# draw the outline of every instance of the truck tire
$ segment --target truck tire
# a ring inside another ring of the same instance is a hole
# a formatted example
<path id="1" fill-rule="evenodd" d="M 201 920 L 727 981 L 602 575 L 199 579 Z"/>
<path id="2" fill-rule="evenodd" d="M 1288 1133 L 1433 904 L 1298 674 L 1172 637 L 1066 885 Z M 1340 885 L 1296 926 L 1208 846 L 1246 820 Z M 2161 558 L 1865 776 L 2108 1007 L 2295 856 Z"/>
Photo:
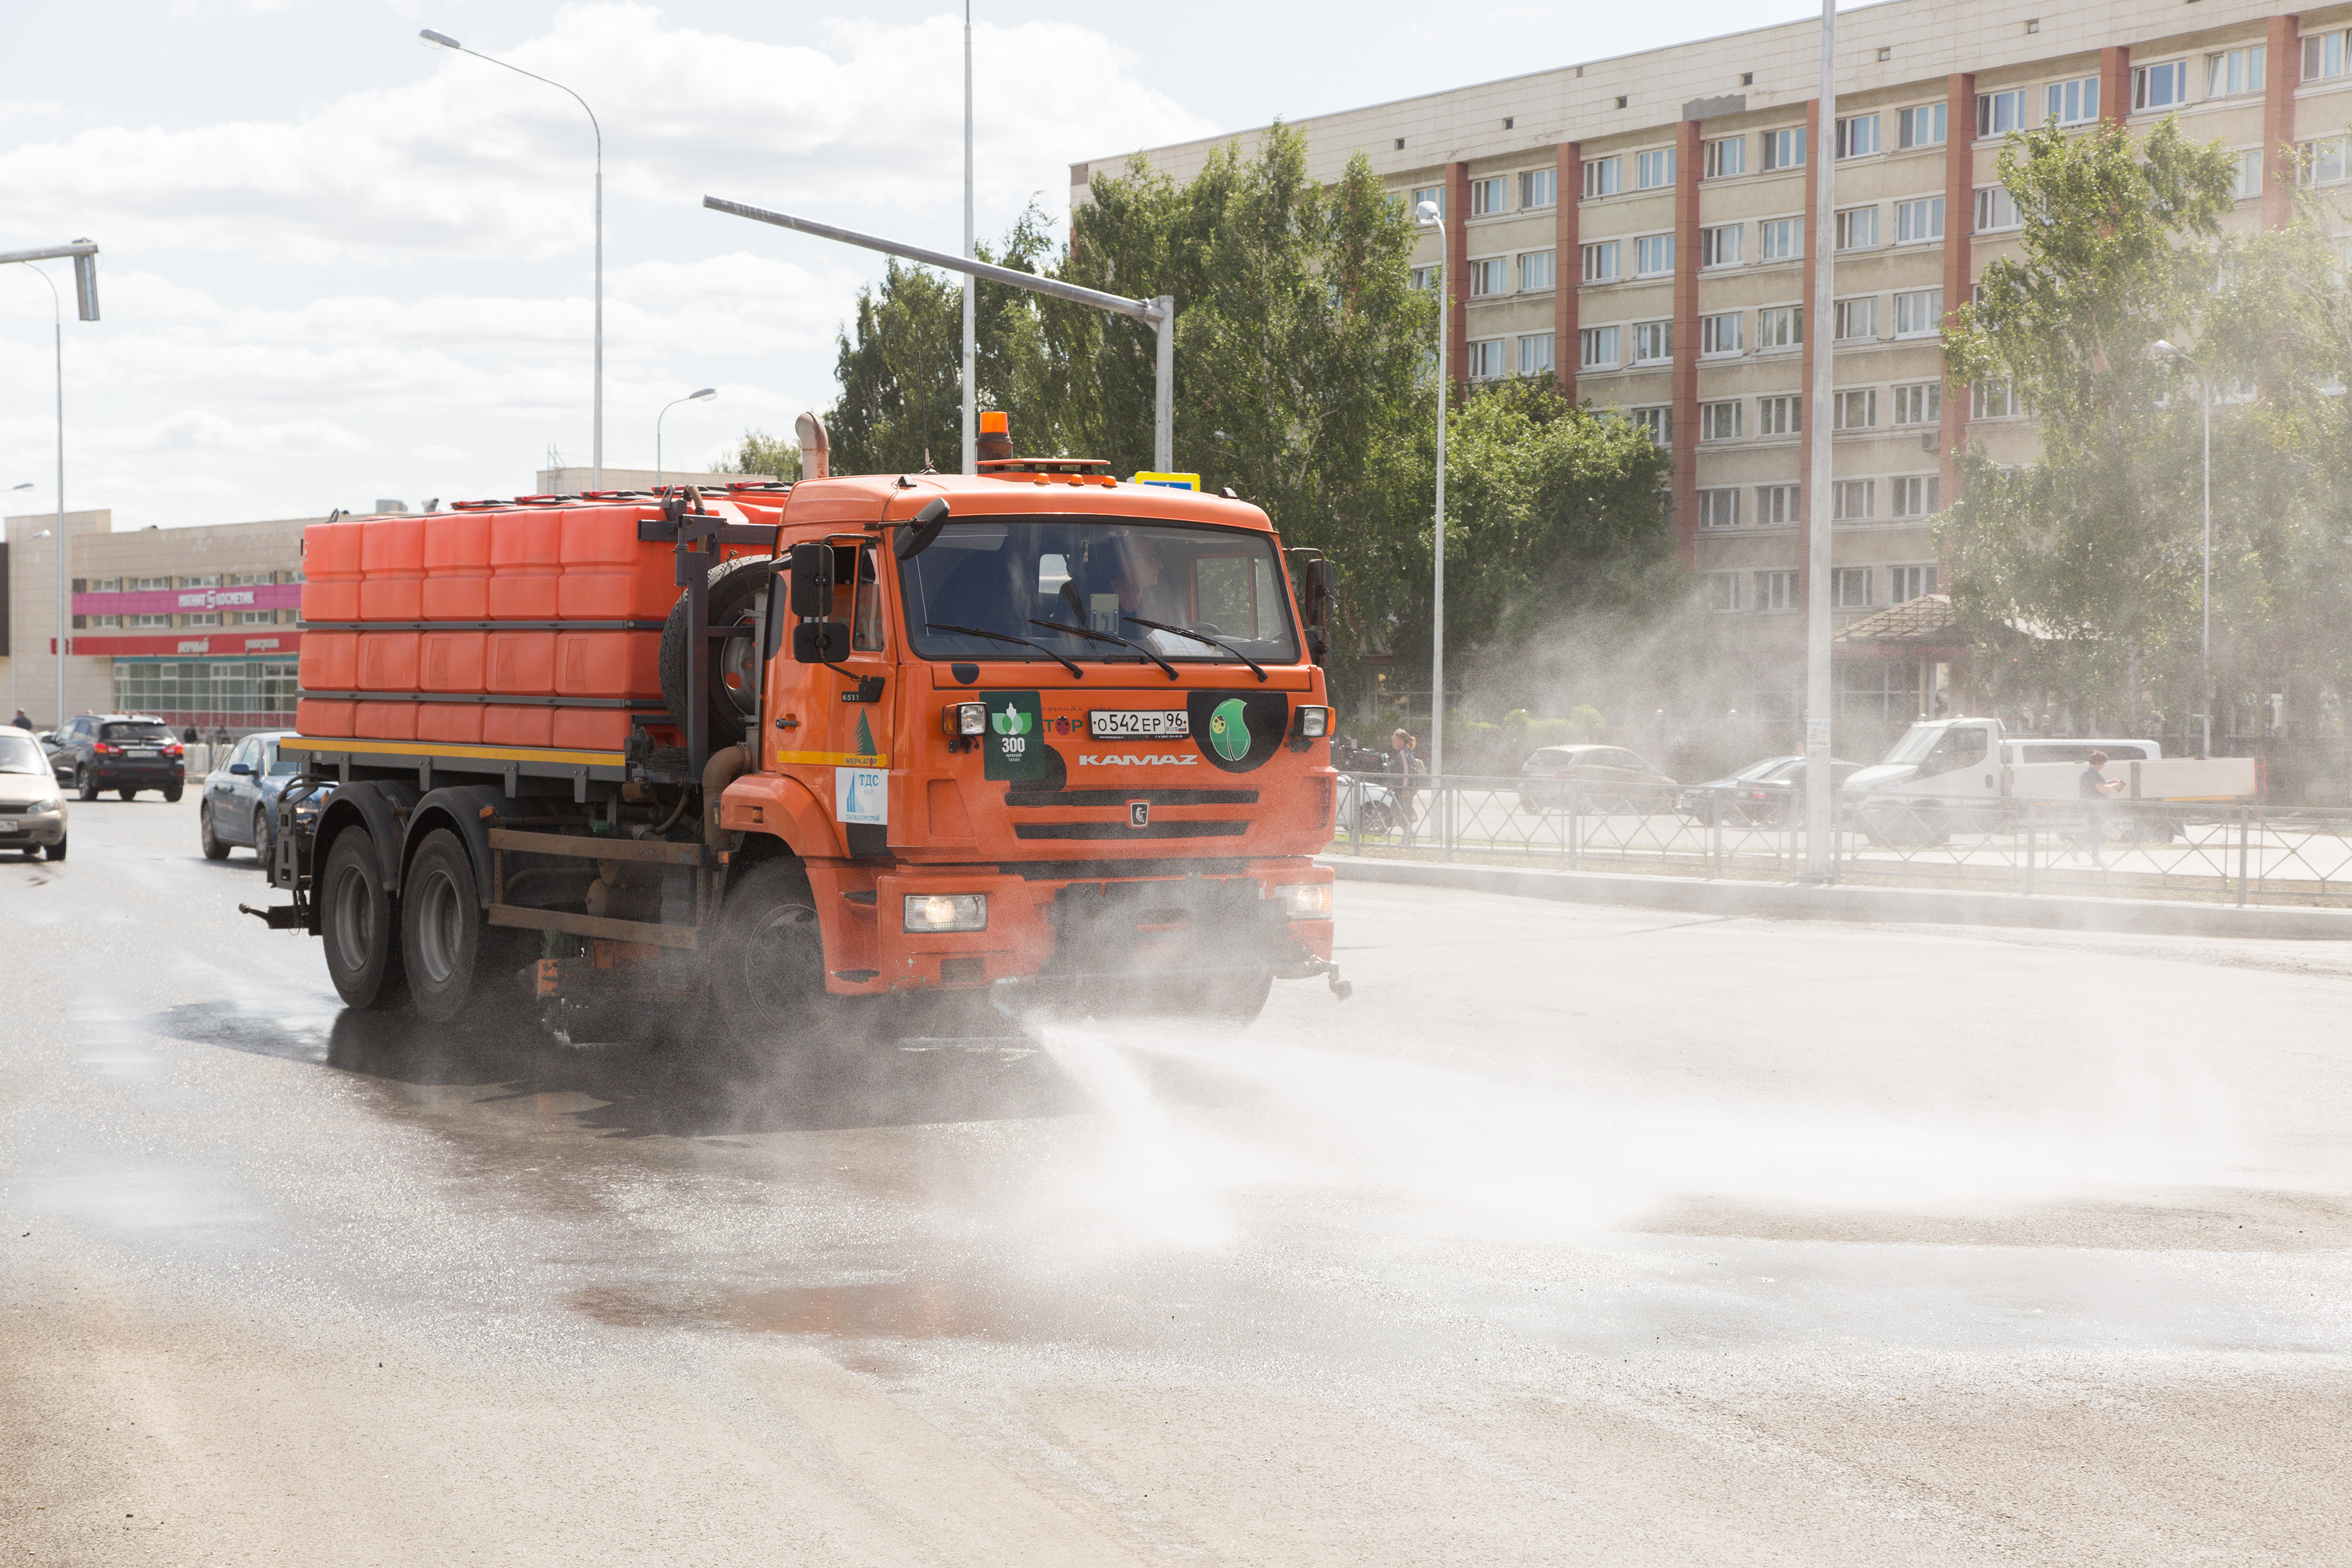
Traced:
<path id="1" fill-rule="evenodd" d="M 359 1009 L 389 1009 L 404 1005 L 409 998 L 402 970 L 396 909 L 384 884 L 372 836 L 362 827 L 352 825 L 335 837 L 318 883 L 319 919 L 330 975 L 346 1005 Z"/>
<path id="2" fill-rule="evenodd" d="M 509 1001 L 498 987 L 521 962 L 515 931 L 488 927 L 469 855 L 457 835 L 444 826 L 428 833 L 408 863 L 400 900 L 401 957 L 408 993 L 417 1013 L 430 1022 L 446 1025 L 485 1012 L 484 1004 Z"/>
<path id="3" fill-rule="evenodd" d="M 760 699 L 754 684 L 759 655 L 750 637 L 714 639 L 708 704 L 709 744 L 713 751 L 740 742 Z M 756 626 L 755 600 L 771 580 L 769 557 L 749 555 L 714 567 L 708 575 L 707 614 L 713 631 L 741 624 Z M 687 729 L 688 711 L 688 601 L 682 594 L 665 624 L 659 649 L 659 677 L 664 700 L 672 718 L 682 732 Z"/>
<path id="4" fill-rule="evenodd" d="M 754 868 L 730 889 L 719 918 L 709 980 L 713 1013 L 731 1044 L 745 1051 L 800 1053 L 829 1043 L 840 1009 L 826 991 L 821 920 L 805 873 L 796 860 L 770 860 Z"/>

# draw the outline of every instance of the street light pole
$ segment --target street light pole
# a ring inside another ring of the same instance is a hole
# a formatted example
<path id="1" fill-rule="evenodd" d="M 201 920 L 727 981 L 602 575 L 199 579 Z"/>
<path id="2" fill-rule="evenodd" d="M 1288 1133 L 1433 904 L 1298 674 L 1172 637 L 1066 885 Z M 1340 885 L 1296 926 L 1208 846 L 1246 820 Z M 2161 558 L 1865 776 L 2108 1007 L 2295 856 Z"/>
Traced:
<path id="1" fill-rule="evenodd" d="M 1436 203 L 1423 201 L 1415 211 L 1419 226 L 1434 229 L 1438 237 L 1440 261 L 1437 270 L 1437 400 L 1434 507 L 1434 557 L 1432 745 L 1430 773 L 1433 784 L 1443 776 L 1445 509 L 1445 440 L 1448 406 L 1447 325 L 1449 279 L 1444 265 L 1446 241 L 1444 219 Z"/>
<path id="2" fill-rule="evenodd" d="M 1806 882 L 1825 885 L 1832 878 L 1836 784 L 1832 764 L 1832 659 L 1830 604 L 1833 557 L 1832 365 L 1834 274 L 1835 0 L 1822 0 L 1815 144 L 1807 150 L 1816 173 L 1817 192 L 1811 237 L 1815 300 L 1807 330 L 1812 341 L 1813 374 L 1810 394 L 1809 535 L 1806 582 L 1806 720 L 1805 723 Z"/>
<path id="3" fill-rule="evenodd" d="M 11 696 L 10 700 L 12 715 L 22 710 L 18 694 L 18 660 L 14 657 L 13 647 L 0 648 L 0 654 L 8 655 L 11 677 Z M 33 489 L 31 480 L 10 487 L 11 491 Z M 5 585 L 0 585 L 0 591 L 5 591 Z"/>
<path id="4" fill-rule="evenodd" d="M 2197 361 L 2168 341 L 2159 340 L 2150 346 L 2155 355 L 2188 365 L 2200 376 L 2202 433 L 2202 569 L 2200 651 L 2200 683 L 2202 694 L 2200 756 L 2210 757 L 2210 720 L 2214 696 L 2210 668 L 2211 505 L 2210 500 L 2210 419 L 2211 403 L 2210 376 Z"/>
<path id="5" fill-rule="evenodd" d="M 592 429 L 593 464 L 592 489 L 604 489 L 603 452 L 603 301 L 602 147 L 600 123 L 584 100 L 573 89 L 495 58 L 467 48 L 449 36 L 429 29 L 420 29 L 419 37 L 428 44 L 474 57 L 562 90 L 572 97 L 589 117 L 594 137 L 595 157 L 593 212 L 594 228 L 593 374 Z"/>
<path id="6" fill-rule="evenodd" d="M 656 424 L 656 492 L 661 489 L 664 476 L 662 425 L 668 409 L 687 401 L 705 401 L 716 397 L 716 389 L 707 387 L 665 405 L 657 414 Z"/>
<path id="7" fill-rule="evenodd" d="M 977 475 L 976 426 L 976 278 L 967 275 L 961 292 L 962 357 L 961 363 L 961 472 L 967 476 Z M 967 260 L 975 258 L 973 89 L 971 0 L 966 0 L 963 39 L 964 132 L 963 255 Z"/>
<path id="8" fill-rule="evenodd" d="M 66 717 L 67 658 L 70 621 L 64 500 L 64 473 L 61 303 L 53 280 L 37 267 L 33 268 L 52 292 L 56 418 L 56 521 L 53 543 L 56 551 L 56 725 L 62 726 Z M 87 322 L 100 320 L 95 262 L 99 247 L 84 238 L 66 246 L 0 254 L 0 264 L 26 263 L 49 259 L 71 258 L 75 268 L 79 319 Z"/>

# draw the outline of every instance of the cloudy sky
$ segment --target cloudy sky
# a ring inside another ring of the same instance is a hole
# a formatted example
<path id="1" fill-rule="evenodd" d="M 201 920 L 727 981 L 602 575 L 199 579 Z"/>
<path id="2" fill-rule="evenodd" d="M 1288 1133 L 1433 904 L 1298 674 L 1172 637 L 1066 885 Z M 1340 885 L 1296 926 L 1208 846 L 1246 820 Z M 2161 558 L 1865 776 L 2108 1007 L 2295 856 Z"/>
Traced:
<path id="1" fill-rule="evenodd" d="M 954 250 L 961 241 L 961 15 L 927 0 L 827 4 L 553 4 L 540 0 L 1 0 L 0 251 L 90 237 L 102 246 L 102 323 L 74 321 L 69 268 L 51 267 L 66 303 L 67 505 L 113 508 L 117 528 L 223 521 L 523 491 L 552 447 L 581 465 L 590 458 L 591 139 L 581 108 L 556 89 L 416 41 L 423 26 L 574 89 L 603 121 L 606 174 L 606 459 L 613 466 L 651 466 L 656 409 L 703 384 L 721 396 L 669 414 L 665 450 L 673 465 L 699 466 L 750 426 L 787 433 L 798 410 L 830 404 L 834 335 L 880 259 L 700 209 L 709 192 Z M 975 11 L 980 231 L 999 234 L 1033 196 L 1059 219 L 1070 162 L 1815 14 L 1804 0 L 1685 0 L 1668 13 L 1585 4 L 1272 4 L 1201 0 L 1179 8 L 986 0 Z M 0 486 L 12 515 L 55 505 L 49 292 L 27 267 L 0 267 Z"/>

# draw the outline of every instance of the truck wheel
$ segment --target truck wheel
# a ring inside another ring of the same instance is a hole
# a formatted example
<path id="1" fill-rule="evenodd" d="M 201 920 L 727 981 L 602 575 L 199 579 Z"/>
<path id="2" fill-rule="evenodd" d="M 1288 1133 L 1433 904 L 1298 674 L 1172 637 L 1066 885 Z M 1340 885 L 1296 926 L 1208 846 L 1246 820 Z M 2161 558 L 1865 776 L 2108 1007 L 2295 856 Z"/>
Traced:
<path id="1" fill-rule="evenodd" d="M 470 858 L 457 835 L 445 827 L 429 832 L 408 864 L 400 903 L 401 954 L 410 996 L 422 1017 L 437 1024 L 449 1024 L 480 1009 L 487 994 L 495 998 L 497 981 L 520 962 L 513 932 L 488 928 Z"/>
<path id="2" fill-rule="evenodd" d="M 215 832 L 209 802 L 200 805 L 199 815 L 200 846 L 205 858 L 210 860 L 223 860 L 229 855 L 229 847 L 218 839 Z"/>
<path id="3" fill-rule="evenodd" d="M 806 876 L 797 862 L 772 860 L 756 867 L 730 889 L 719 919 L 709 981 L 713 1011 L 734 1045 L 746 1049 L 767 1051 L 824 1043 L 837 1010 L 826 992 L 821 920 Z"/>
<path id="4" fill-rule="evenodd" d="M 362 1009 L 389 1009 L 404 1005 L 409 1000 L 402 972 L 395 910 L 383 879 L 371 834 L 354 825 L 335 837 L 318 885 L 319 917 L 329 973 L 346 1005 Z"/>
<path id="5" fill-rule="evenodd" d="M 752 637 L 714 638 L 710 659 L 708 716 L 710 745 L 714 750 L 740 742 L 760 698 L 755 683 L 759 661 Z M 709 625 L 714 633 L 739 624 L 756 626 L 756 598 L 772 582 L 768 557 L 751 556 L 722 563 L 709 573 L 706 606 Z M 665 624 L 659 649 L 659 679 L 665 704 L 682 732 L 688 724 L 688 602 L 682 594 Z"/>

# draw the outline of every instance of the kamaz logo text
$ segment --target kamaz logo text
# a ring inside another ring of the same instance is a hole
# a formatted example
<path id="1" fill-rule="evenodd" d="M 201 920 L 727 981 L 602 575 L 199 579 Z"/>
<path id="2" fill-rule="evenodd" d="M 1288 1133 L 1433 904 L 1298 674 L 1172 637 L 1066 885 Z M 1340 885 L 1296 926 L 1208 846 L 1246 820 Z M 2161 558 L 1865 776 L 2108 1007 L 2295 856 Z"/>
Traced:
<path id="1" fill-rule="evenodd" d="M 1155 765 L 1193 766 L 1198 763 L 1197 753 L 1166 753 L 1137 755 L 1079 755 L 1078 762 L 1079 766 L 1132 766 Z"/>

